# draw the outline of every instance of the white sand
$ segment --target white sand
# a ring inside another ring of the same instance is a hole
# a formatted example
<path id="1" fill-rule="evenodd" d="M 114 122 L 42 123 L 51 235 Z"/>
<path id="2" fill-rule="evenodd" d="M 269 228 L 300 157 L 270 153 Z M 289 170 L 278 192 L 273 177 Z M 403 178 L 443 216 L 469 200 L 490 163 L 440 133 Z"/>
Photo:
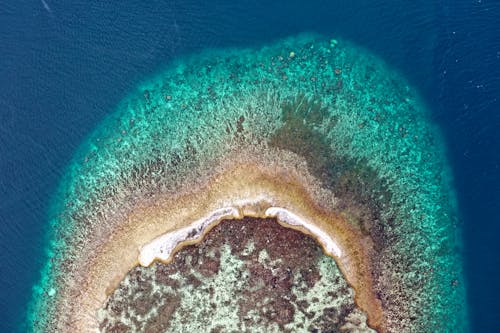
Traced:
<path id="1" fill-rule="evenodd" d="M 342 255 L 342 251 L 335 242 L 329 235 L 319 228 L 313 224 L 300 217 L 288 210 L 283 208 L 277 207 L 269 207 L 265 213 L 266 217 L 275 217 L 279 222 L 294 226 L 298 226 L 302 227 L 312 234 L 311 235 L 315 237 L 329 255 L 339 257 Z"/>
<path id="2" fill-rule="evenodd" d="M 139 261 L 140 264 L 145 267 L 150 265 L 155 259 L 166 261 L 171 257 L 172 253 L 179 243 L 185 241 L 193 241 L 201 237 L 207 228 L 212 226 L 220 221 L 224 219 L 237 218 L 241 218 L 239 210 L 233 207 L 229 207 L 216 210 L 206 217 L 193 222 L 190 226 L 169 232 L 158 237 L 149 243 L 140 248 Z"/>
<path id="3" fill-rule="evenodd" d="M 198 220 L 186 227 L 163 234 L 140 248 L 140 252 L 138 260 L 141 265 L 147 267 L 155 260 L 168 261 L 176 248 L 182 242 L 196 241 L 205 234 L 206 230 L 214 226 L 223 219 L 241 218 L 244 216 L 238 207 L 226 207 L 214 211 L 204 218 Z M 262 217 L 268 217 L 275 218 L 283 224 L 294 226 L 302 227 L 318 241 L 329 255 L 337 257 L 341 257 L 342 251 L 333 239 L 325 232 L 313 224 L 284 208 L 278 207 L 268 207 Z"/>

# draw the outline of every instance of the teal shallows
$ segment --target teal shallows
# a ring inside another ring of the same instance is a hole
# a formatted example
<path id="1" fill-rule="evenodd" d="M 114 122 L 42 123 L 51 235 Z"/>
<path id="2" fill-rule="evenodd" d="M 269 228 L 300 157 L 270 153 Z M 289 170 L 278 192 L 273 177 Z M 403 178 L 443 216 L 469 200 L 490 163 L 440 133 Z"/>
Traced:
<path id="1" fill-rule="evenodd" d="M 143 83 L 120 104 L 115 112 L 105 120 L 79 149 L 61 185 L 51 222 L 51 246 L 39 286 L 35 287 L 29 314 L 29 325 L 36 331 L 55 329 L 63 319 L 60 308 L 65 306 L 58 293 L 73 283 L 78 264 L 95 239 L 110 232 L 114 226 L 101 223 L 110 214 L 121 215 L 136 202 L 167 192 L 178 184 L 178 178 L 191 170 L 202 171 L 220 156 L 257 141 L 266 143 L 304 155 L 312 169 L 315 162 L 321 159 L 324 172 L 314 174 L 322 180 L 343 201 L 347 216 L 358 219 L 368 215 L 376 227 L 379 265 L 374 276 L 384 308 L 390 315 L 392 327 L 417 331 L 459 332 L 465 330 L 466 315 L 461 260 L 457 250 L 460 245 L 452 191 L 440 136 L 428 119 L 424 106 L 405 80 L 368 52 L 341 40 L 330 40 L 315 35 L 300 35 L 257 49 L 237 49 L 207 50 L 200 54 L 178 60 L 157 76 Z M 275 142 L 283 128 L 296 134 L 289 143 Z M 364 215 L 349 210 L 357 205 L 371 213 Z"/>

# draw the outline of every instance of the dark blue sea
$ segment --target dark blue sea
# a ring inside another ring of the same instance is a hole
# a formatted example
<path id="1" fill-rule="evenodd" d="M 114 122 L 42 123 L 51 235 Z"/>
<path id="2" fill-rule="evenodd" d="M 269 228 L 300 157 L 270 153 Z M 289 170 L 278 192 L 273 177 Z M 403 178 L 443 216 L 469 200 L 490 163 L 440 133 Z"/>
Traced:
<path id="1" fill-rule="evenodd" d="M 38 280 L 46 243 L 47 213 L 61 176 L 77 147 L 95 127 L 137 83 L 157 72 L 173 59 L 209 47 L 244 46 L 257 45 L 302 32 L 316 32 L 353 41 L 378 55 L 403 74 L 420 93 L 430 108 L 431 116 L 444 133 L 457 192 L 465 245 L 464 255 L 468 293 L 468 306 L 472 332 L 500 332 L 500 67 L 500 2 L 489 0 L 427 0 L 413 1 L 391 0 L 359 0 L 263 1 L 259 0 L 105 1 L 4 0 L 0 4 L 0 332 L 17 332 L 22 322 L 33 284 Z"/>

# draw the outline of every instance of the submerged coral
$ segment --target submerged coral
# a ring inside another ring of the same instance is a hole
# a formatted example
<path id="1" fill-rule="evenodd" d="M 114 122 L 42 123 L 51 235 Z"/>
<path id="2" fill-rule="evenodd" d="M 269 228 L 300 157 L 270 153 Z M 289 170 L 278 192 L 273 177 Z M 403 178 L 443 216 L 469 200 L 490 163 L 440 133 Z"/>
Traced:
<path id="1" fill-rule="evenodd" d="M 341 276 L 332 258 L 324 255 L 322 250 L 313 239 L 298 231 L 281 227 L 271 219 L 256 219 L 246 218 L 241 220 L 226 220 L 217 225 L 200 244 L 185 247 L 177 253 L 170 264 L 157 263 L 147 268 L 139 266 L 130 271 L 110 297 L 99 313 L 100 329 L 105 332 L 114 332 L 118 330 L 154 332 L 228 331 L 293 332 L 298 330 L 307 331 L 337 331 L 357 328 L 357 332 L 374 332 L 366 326 L 366 318 L 353 301 L 353 293 Z"/>
<path id="2" fill-rule="evenodd" d="M 349 316 L 354 310 L 371 328 L 381 332 L 439 332 L 464 330 L 465 310 L 462 277 L 458 233 L 448 172 L 439 135 L 427 118 L 424 106 L 403 79 L 366 51 L 341 41 L 330 42 L 320 36 L 303 35 L 257 49 L 208 50 L 198 55 L 181 59 L 130 95 L 80 148 L 61 186 L 52 221 L 52 242 L 41 283 L 35 290 L 30 316 L 32 331 L 78 331 L 105 330 L 112 323 L 144 329 L 147 321 L 142 314 L 154 308 L 173 315 L 183 303 L 172 290 L 163 304 L 150 300 L 127 299 L 129 284 L 141 289 L 141 279 L 151 279 L 149 296 L 167 291 L 153 288 L 157 280 L 175 276 L 179 285 L 193 286 L 190 282 L 176 275 L 174 262 L 141 267 L 139 257 L 142 249 L 159 237 L 177 232 L 223 208 L 229 207 L 230 214 L 213 221 L 248 217 L 267 218 L 272 207 L 284 208 L 289 213 L 275 216 L 284 226 L 292 215 L 308 223 L 306 227 L 290 222 L 287 226 L 315 237 L 333 259 L 330 271 L 339 278 L 331 288 L 346 288 L 351 311 L 342 312 L 340 307 L 332 310 L 345 331 L 354 330 L 347 322 L 364 323 Z M 136 305 L 126 322 L 118 322 L 111 306 L 114 298 Z M 194 230 L 185 241 L 172 246 L 176 253 L 183 246 L 210 239 L 210 226 L 207 230 Z M 331 239 L 339 248 L 338 252 L 328 250 L 320 237 Z M 158 330 L 169 330 L 168 315 L 167 322 L 158 323 Z M 293 315 L 300 313 L 294 304 Z M 275 327 L 286 328 L 284 322 Z"/>

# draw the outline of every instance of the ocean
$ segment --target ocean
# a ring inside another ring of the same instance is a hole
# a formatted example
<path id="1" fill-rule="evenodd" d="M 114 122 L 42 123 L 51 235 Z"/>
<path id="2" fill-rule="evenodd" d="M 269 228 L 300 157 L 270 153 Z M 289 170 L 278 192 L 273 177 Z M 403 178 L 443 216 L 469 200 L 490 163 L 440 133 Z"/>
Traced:
<path id="1" fill-rule="evenodd" d="M 497 332 L 500 318 L 499 296 L 500 252 L 500 204 L 500 3 L 493 1 L 318 1 L 185 1 L 129 1 L 113 3 L 94 1 L 76 1 L 61 3 L 47 0 L 33 1 L 4 2 L 0 9 L 0 228 L 1 263 L 0 270 L 0 332 L 17 332 L 22 327 L 33 286 L 38 281 L 47 245 L 48 214 L 61 178 L 75 151 L 91 132 L 139 82 L 154 75 L 172 61 L 208 48 L 250 47 L 305 32 L 313 32 L 350 41 L 372 52 L 401 74 L 419 92 L 443 135 L 456 191 L 464 244 L 463 257 L 466 289 L 471 332 Z"/>

